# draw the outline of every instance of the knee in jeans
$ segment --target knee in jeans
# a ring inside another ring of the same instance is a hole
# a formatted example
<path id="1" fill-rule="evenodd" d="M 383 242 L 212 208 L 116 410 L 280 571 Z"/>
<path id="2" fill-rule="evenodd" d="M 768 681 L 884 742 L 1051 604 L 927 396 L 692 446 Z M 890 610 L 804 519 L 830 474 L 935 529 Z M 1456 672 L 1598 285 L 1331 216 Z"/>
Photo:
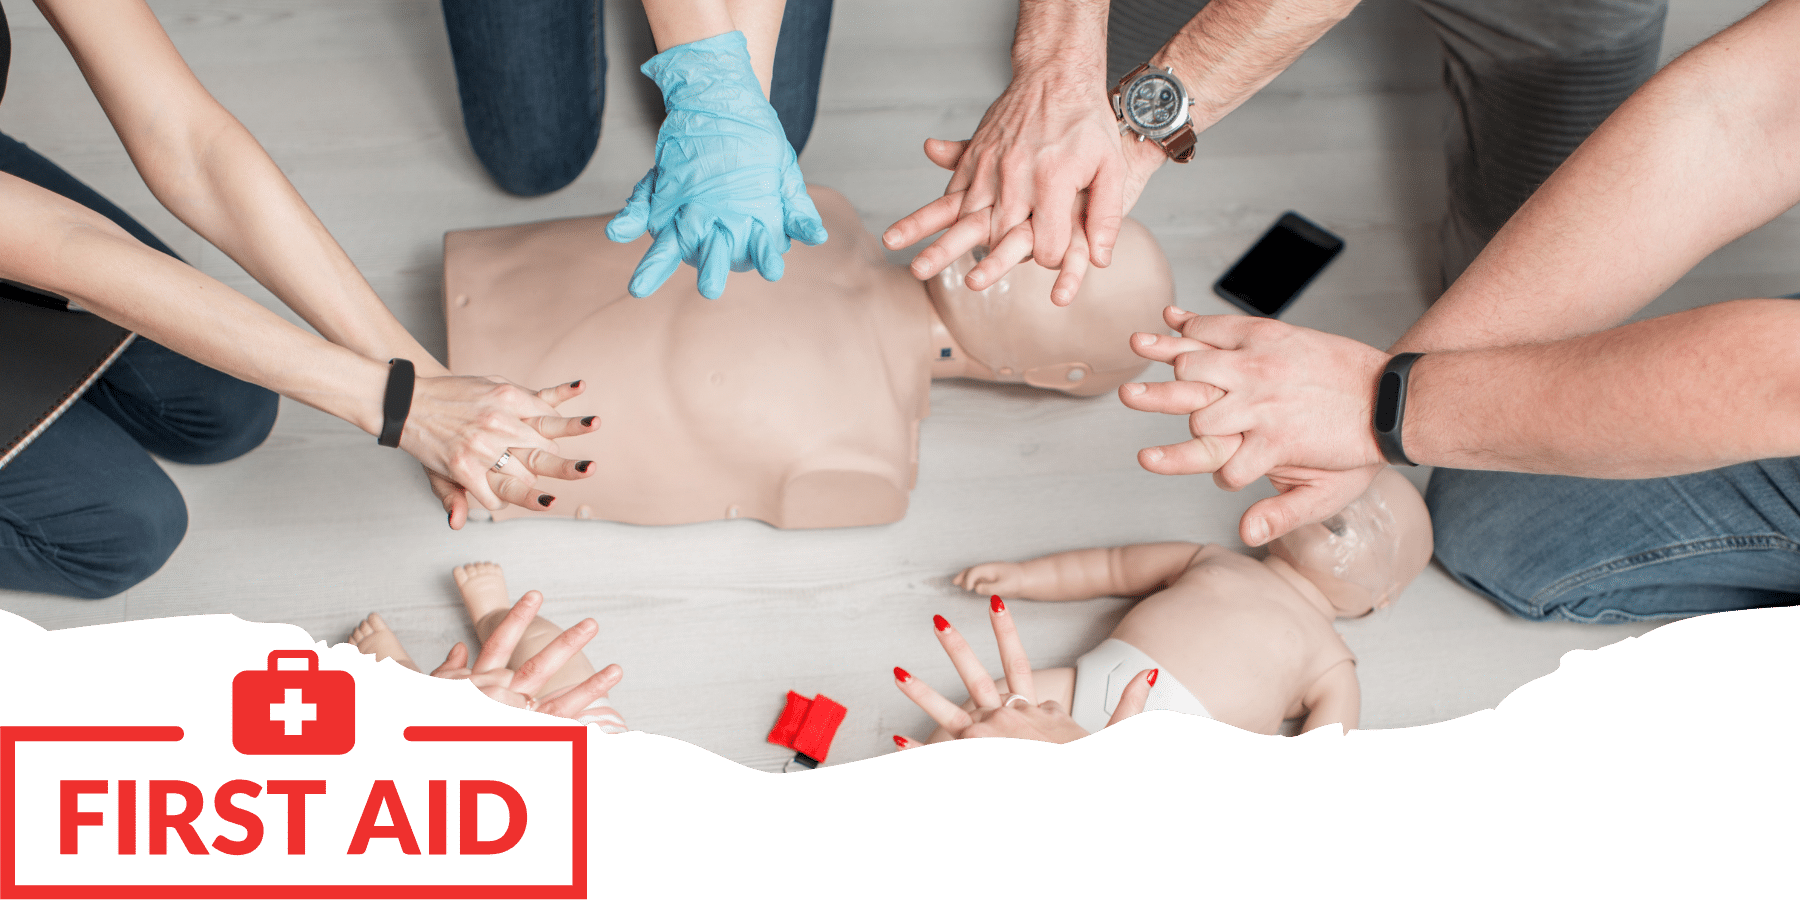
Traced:
<path id="1" fill-rule="evenodd" d="M 101 599 L 114 596 L 139 584 L 162 567 L 184 538 L 188 520 L 184 501 L 173 484 L 165 479 L 155 479 L 125 496 L 110 497 L 104 514 L 110 526 L 106 534 L 85 548 L 61 547 L 56 555 L 68 581 L 70 595 L 83 599 Z"/>
<path id="2" fill-rule="evenodd" d="M 478 157 L 497 185 L 507 192 L 520 197 L 537 197 L 557 191 L 571 183 L 584 171 L 594 151 L 598 134 L 582 148 L 579 140 L 569 146 L 558 149 L 540 148 L 521 150 L 503 150 L 480 146 L 476 147 Z"/>
<path id="3" fill-rule="evenodd" d="M 217 388 L 215 410 L 205 424 L 190 429 L 184 446 L 163 454 L 172 461 L 192 465 L 212 464 L 234 459 L 256 448 L 267 438 L 276 420 L 279 403 L 278 395 L 262 387 L 233 379 Z"/>
<path id="4" fill-rule="evenodd" d="M 573 182 L 585 170 L 586 158 L 578 165 L 565 159 L 558 164 L 527 166 L 496 164 L 483 160 L 485 166 L 497 185 L 508 193 L 521 197 L 531 198 L 553 193 Z"/>
<path id="5" fill-rule="evenodd" d="M 1497 483 L 1493 473 L 1441 469 L 1434 471 L 1426 493 L 1426 505 L 1431 516 L 1436 557 L 1453 576 L 1466 585 L 1495 598 L 1513 595 L 1513 588 L 1524 589 L 1517 576 L 1525 568 L 1512 550 L 1515 544 L 1509 527 L 1518 524 L 1495 505 L 1508 495 L 1506 484 Z M 1526 616 L 1522 609 L 1513 610 Z"/>

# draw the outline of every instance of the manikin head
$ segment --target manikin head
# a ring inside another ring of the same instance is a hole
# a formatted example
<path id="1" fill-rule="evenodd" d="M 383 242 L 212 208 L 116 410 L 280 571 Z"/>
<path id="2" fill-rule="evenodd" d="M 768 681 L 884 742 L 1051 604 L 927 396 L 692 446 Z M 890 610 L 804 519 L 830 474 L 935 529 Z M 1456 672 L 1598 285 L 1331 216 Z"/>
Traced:
<path id="1" fill-rule="evenodd" d="M 1016 383 L 1087 397 L 1110 392 L 1139 375 L 1149 364 L 1130 349 L 1129 338 L 1135 332 L 1165 333 L 1161 311 L 1175 300 L 1167 259 L 1147 228 L 1128 218 L 1124 223 L 1109 268 L 1090 268 L 1072 304 L 1063 308 L 1050 303 L 1050 292 L 1058 273 L 1027 260 L 984 291 L 969 290 L 964 280 L 977 261 L 975 254 L 966 254 L 926 284 L 933 308 L 949 335 L 934 347 L 940 363 L 933 375 Z"/>
<path id="2" fill-rule="evenodd" d="M 1390 604 L 1427 565 L 1434 551 L 1430 518 L 1420 493 L 1402 476 L 1391 468 L 1383 469 L 1365 493 L 1339 513 L 1321 523 L 1300 527 L 1269 544 L 1270 554 L 1285 561 L 1320 589 L 1340 617 L 1358 617 Z"/>

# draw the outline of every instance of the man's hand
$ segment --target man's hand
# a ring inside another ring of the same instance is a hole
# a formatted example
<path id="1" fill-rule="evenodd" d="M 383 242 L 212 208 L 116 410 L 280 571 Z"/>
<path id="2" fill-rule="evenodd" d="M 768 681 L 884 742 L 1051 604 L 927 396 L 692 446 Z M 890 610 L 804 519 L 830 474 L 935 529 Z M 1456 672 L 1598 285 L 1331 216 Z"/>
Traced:
<path id="1" fill-rule="evenodd" d="M 1246 316 L 1198 316 L 1170 306 L 1164 320 L 1183 336 L 1133 335 L 1133 348 L 1141 357 L 1173 365 L 1177 381 L 1154 384 L 1126 384 L 1119 389 L 1122 402 L 1133 409 L 1188 416 L 1192 441 L 1140 451 L 1139 460 L 1144 469 L 1161 474 L 1213 473 L 1218 486 L 1235 492 L 1266 475 L 1281 493 L 1249 507 L 1239 526 L 1246 544 L 1257 547 L 1299 526 L 1327 519 L 1363 493 L 1384 464 L 1371 425 L 1374 394 L 1387 354 L 1351 339 Z"/>
<path id="2" fill-rule="evenodd" d="M 1039 221 L 1048 221 L 1047 207 L 1039 207 L 995 243 L 991 231 L 999 213 L 992 207 L 962 213 L 968 191 L 954 191 L 894 224 L 884 235 L 884 242 L 893 249 L 907 246 L 940 229 L 949 230 L 914 258 L 910 271 L 921 280 L 933 277 L 975 246 L 988 246 L 989 252 L 964 280 L 972 290 L 985 290 L 1021 262 L 1034 258 L 1040 265 L 1061 270 L 1050 297 L 1058 307 L 1071 304 L 1091 263 L 1104 265 L 1090 243 L 1096 223 L 1093 202 L 1094 192 L 1105 193 L 1097 180 L 1075 193 L 1070 203 L 1068 242 L 1058 265 L 1050 265 L 1037 250 Z M 1150 177 L 1167 157 L 1157 144 L 1137 141 L 1135 134 L 1119 139 L 1123 180 L 1115 187 L 1124 201 L 1117 217 L 1112 220 L 1106 254 L 1107 264 L 1124 215 L 1135 205 Z M 958 170 L 974 141 L 926 140 L 925 155 L 944 169 Z"/>
<path id="3" fill-rule="evenodd" d="M 927 155 L 937 164 L 955 171 L 941 199 L 892 226 L 883 237 L 888 247 L 901 247 L 979 211 L 993 209 L 988 230 L 967 245 L 947 249 L 952 260 L 978 243 L 993 248 L 1029 217 L 1032 221 L 1032 255 L 1043 266 L 1060 269 L 1074 229 L 1083 227 L 1091 241 L 1091 258 L 1098 265 L 1108 264 L 1124 212 L 1122 189 L 1124 175 L 1118 126 L 1100 80 L 1057 73 L 1017 77 L 988 110 L 970 142 L 933 141 L 927 144 Z M 1077 192 L 1090 190 L 1090 205 L 1084 222 L 1075 222 L 1070 214 Z M 921 272 L 916 262 L 914 273 L 927 278 L 936 272 Z"/>
<path id="4" fill-rule="evenodd" d="M 1105 82 L 1107 0 L 1070 2 L 1023 2 L 1013 48 L 1013 78 L 1005 92 L 990 106 L 970 142 L 927 141 L 926 153 L 936 164 L 955 171 L 944 196 L 891 226 L 882 238 L 890 250 L 908 246 L 937 231 L 951 229 L 913 262 L 914 275 L 928 279 L 978 244 L 990 247 L 990 257 L 966 279 L 972 290 L 983 290 L 1025 257 L 1045 267 L 1064 270 L 1051 295 L 1060 306 L 1072 301 L 1088 264 L 1109 265 L 1124 215 L 1137 197 L 1127 186 L 1128 166 Z M 1078 206 L 1077 196 L 1086 191 L 1086 206 Z"/>

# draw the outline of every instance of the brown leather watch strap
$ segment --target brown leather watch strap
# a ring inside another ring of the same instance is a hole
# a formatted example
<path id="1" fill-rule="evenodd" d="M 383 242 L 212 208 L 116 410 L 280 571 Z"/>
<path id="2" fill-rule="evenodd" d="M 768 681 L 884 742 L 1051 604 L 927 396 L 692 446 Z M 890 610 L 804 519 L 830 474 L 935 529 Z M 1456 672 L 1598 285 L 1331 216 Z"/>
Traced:
<path id="1" fill-rule="evenodd" d="M 1190 122 L 1174 133 L 1163 139 L 1159 142 L 1171 160 L 1177 163 L 1187 163 L 1194 157 L 1198 138 Z"/>
<path id="2" fill-rule="evenodd" d="M 1112 94 L 1115 95 L 1122 93 L 1123 89 L 1133 80 L 1150 69 L 1150 64 L 1145 62 L 1124 75 L 1118 82 L 1112 90 Z"/>

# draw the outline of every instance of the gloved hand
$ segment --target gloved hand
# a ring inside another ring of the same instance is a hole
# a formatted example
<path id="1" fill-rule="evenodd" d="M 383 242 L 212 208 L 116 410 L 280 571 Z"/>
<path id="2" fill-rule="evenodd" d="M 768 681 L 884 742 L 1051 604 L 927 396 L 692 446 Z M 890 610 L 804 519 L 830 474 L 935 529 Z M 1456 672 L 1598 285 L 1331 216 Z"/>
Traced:
<path id="1" fill-rule="evenodd" d="M 663 90 L 667 116 L 658 136 L 655 165 L 636 186 L 625 208 L 607 224 L 608 238 L 627 243 L 648 231 L 656 237 L 628 284 L 631 295 L 643 298 L 661 286 L 683 261 L 697 268 L 699 292 L 711 300 L 721 296 L 729 271 L 759 270 L 767 281 L 779 280 L 791 237 L 813 246 L 826 240 L 828 234 L 810 197 L 779 119 L 764 95 L 751 67 L 744 33 L 735 31 L 671 48 L 646 61 L 641 70 Z"/>

